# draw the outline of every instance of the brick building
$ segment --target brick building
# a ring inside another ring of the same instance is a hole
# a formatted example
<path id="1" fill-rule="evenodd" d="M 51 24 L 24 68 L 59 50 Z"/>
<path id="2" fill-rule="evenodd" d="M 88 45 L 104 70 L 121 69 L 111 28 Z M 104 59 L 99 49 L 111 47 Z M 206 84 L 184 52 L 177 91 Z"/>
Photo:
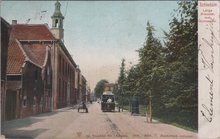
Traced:
<path id="1" fill-rule="evenodd" d="M 53 105 L 54 103 L 53 108 L 55 111 L 58 107 L 59 108 L 65 107 L 70 104 L 75 104 L 77 103 L 76 98 L 77 100 L 77 93 L 75 89 L 75 75 L 76 67 L 77 67 L 75 62 L 72 58 L 65 46 L 63 42 L 64 31 L 63 26 L 63 22 L 64 18 L 60 10 L 61 6 L 61 4 L 57 1 L 55 4 L 55 9 L 53 15 L 51 16 L 52 20 L 52 26 L 51 31 L 52 33 L 55 37 L 57 41 L 55 45 L 52 48 L 52 58 L 53 78 Z"/>
<path id="2" fill-rule="evenodd" d="M 6 88 L 6 84 L 7 80 L 6 75 L 7 59 L 8 49 L 9 40 L 11 27 L 9 23 L 7 23 L 2 17 L 1 19 L 1 120 L 3 121 L 5 117 L 5 102 Z"/>
<path id="3" fill-rule="evenodd" d="M 55 9 L 54 13 L 51 17 L 52 21 L 52 27 L 50 28 L 45 24 L 17 24 L 16 20 L 12 20 L 12 32 L 10 36 L 9 50 L 7 72 L 7 77 L 8 81 L 7 84 L 6 107 L 7 109 L 5 113 L 8 120 L 16 118 L 21 118 L 43 112 L 54 111 L 59 108 L 65 107 L 71 104 L 75 104 L 81 101 L 86 94 L 86 80 L 79 69 L 66 48 L 63 41 L 64 32 L 63 23 L 64 18 L 60 10 L 61 4 L 57 1 L 55 4 Z"/>
<path id="4" fill-rule="evenodd" d="M 51 56 L 50 52 L 53 44 L 54 38 L 52 34 L 46 30 L 48 30 L 47 25 L 37 25 L 17 24 L 14 19 L 12 26 L 8 51 L 7 77 L 6 105 L 5 106 L 6 110 L 5 112 L 6 120 L 17 118 L 21 118 L 33 115 L 38 113 L 50 111 L 51 107 L 52 95 L 52 77 Z"/>

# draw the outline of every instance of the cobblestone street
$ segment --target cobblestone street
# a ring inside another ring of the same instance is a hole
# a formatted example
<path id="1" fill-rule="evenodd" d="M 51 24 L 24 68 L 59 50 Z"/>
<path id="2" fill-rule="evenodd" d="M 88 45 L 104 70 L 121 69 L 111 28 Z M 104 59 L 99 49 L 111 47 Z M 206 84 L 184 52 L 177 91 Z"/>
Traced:
<path id="1" fill-rule="evenodd" d="M 89 113 L 85 113 L 81 110 L 78 114 L 77 109 L 70 107 L 60 109 L 56 112 L 47 113 L 34 116 L 27 118 L 9 121 L 5 122 L 2 128 L 2 134 L 6 136 L 6 138 L 17 138 L 21 139 L 28 138 L 51 139 L 85 139 L 90 138 L 99 139 L 123 138 L 142 139 L 160 139 L 164 138 L 169 139 L 174 139 L 178 138 L 183 139 L 197 138 L 197 134 L 178 128 L 174 126 L 160 123 L 155 121 L 152 123 L 146 123 L 145 117 L 139 116 L 131 116 L 127 111 L 121 112 L 102 112 L 99 103 L 94 103 L 88 106 Z"/>

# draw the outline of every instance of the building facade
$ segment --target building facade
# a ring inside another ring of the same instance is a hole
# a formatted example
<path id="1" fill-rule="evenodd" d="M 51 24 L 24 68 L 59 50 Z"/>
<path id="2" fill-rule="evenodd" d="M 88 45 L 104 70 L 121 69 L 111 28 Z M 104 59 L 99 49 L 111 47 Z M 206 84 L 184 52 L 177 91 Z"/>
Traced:
<path id="1" fill-rule="evenodd" d="M 5 101 L 5 119 L 8 120 L 25 117 L 44 112 L 55 111 L 60 108 L 65 107 L 69 105 L 76 104 L 86 99 L 86 80 L 65 46 L 63 40 L 64 33 L 63 24 L 64 18 L 60 10 L 61 4 L 57 1 L 55 4 L 55 8 L 54 13 L 51 17 L 52 21 L 52 27 L 50 28 L 45 24 L 17 24 L 16 20 L 12 20 L 12 28 L 10 36 L 7 67 L 7 73 L 6 94 L 4 99 Z"/>
<path id="2" fill-rule="evenodd" d="M 72 58 L 65 46 L 63 42 L 64 31 L 63 26 L 63 22 L 64 18 L 60 10 L 61 6 L 61 4 L 57 1 L 55 4 L 55 9 L 53 15 L 51 16 L 52 22 L 52 26 L 51 31 L 55 38 L 56 38 L 57 42 L 52 48 L 51 55 L 52 55 L 52 59 L 53 79 L 53 86 L 52 90 L 53 94 L 53 110 L 55 110 L 59 108 L 65 107 L 71 104 L 76 104 L 76 93 L 77 93 L 75 89 L 75 75 L 76 67 L 77 67 L 75 62 Z"/>
<path id="3" fill-rule="evenodd" d="M 9 120 L 17 118 L 21 118 L 33 115 L 39 113 L 46 112 L 50 111 L 51 107 L 52 95 L 52 78 L 51 55 L 50 53 L 54 38 L 50 32 L 47 32 L 48 29 L 46 25 L 31 25 L 17 24 L 14 20 L 12 27 L 8 51 L 7 77 L 7 86 L 6 97 L 5 114 L 6 120 Z"/>
<path id="4" fill-rule="evenodd" d="M 86 102 L 88 102 L 92 101 L 91 98 L 91 90 L 89 86 L 87 84 L 86 89 Z"/>
<path id="5" fill-rule="evenodd" d="M 10 24 L 6 22 L 2 17 L 1 19 L 1 120 L 4 121 L 5 117 L 5 104 L 6 88 L 6 84 L 7 80 L 6 75 L 7 64 L 8 48 L 10 34 L 11 28 Z"/>
<path id="6" fill-rule="evenodd" d="M 82 101 L 85 102 L 87 101 L 87 87 L 86 82 L 87 82 L 85 77 L 82 75 L 81 76 L 81 89 L 82 97 Z"/>

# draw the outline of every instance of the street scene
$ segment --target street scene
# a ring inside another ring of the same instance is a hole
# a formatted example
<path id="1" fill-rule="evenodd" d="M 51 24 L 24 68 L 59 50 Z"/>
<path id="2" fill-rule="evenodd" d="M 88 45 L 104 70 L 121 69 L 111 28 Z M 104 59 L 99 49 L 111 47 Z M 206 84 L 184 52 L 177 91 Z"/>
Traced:
<path id="1" fill-rule="evenodd" d="M 198 18 L 197 1 L 57 1 L 6 1 L 0 2 L 2 8 L 1 21 L 1 138 L 6 139 L 39 139 L 112 139 L 116 138 L 143 139 L 197 139 L 198 129 L 198 37 L 197 28 Z M 202 112 L 203 116 L 209 115 L 208 111 Z"/>
<path id="2" fill-rule="evenodd" d="M 153 121 L 152 123 L 146 123 L 146 117 L 138 116 L 131 116 L 129 112 L 126 111 L 122 112 L 102 112 L 100 104 L 96 102 L 92 104 L 88 104 L 88 108 L 89 112 L 87 114 L 83 110 L 77 113 L 77 109 L 73 107 L 69 107 L 61 109 L 56 112 L 42 114 L 22 119 L 9 121 L 4 124 L 2 128 L 2 132 L 9 138 L 30 139 L 28 138 L 50 139 L 48 138 L 59 139 L 91 139 L 110 139 L 114 138 L 145 139 L 165 138 L 170 139 L 196 139 L 197 135 L 195 133 L 187 131 L 183 129 L 170 125 L 161 123 L 157 121 Z"/>

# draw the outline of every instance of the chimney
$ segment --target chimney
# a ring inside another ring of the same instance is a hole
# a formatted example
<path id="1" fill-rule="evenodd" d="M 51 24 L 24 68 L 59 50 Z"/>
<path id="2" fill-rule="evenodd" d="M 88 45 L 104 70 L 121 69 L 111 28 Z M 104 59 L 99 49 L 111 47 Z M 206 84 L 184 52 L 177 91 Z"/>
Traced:
<path id="1" fill-rule="evenodd" d="M 12 25 L 16 25 L 17 24 L 17 20 L 12 20 Z"/>

